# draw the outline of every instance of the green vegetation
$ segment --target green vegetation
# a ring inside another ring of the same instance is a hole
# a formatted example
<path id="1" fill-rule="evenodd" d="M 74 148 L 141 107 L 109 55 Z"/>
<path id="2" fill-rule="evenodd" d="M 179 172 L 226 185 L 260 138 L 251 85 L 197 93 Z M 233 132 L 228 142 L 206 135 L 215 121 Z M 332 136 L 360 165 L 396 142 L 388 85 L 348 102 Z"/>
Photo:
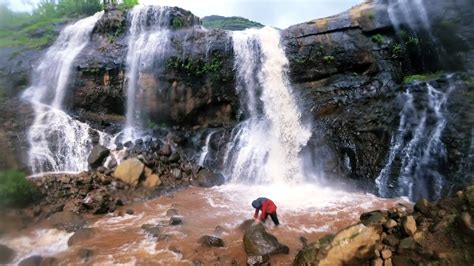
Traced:
<path id="1" fill-rule="evenodd" d="M 30 203 L 36 199 L 40 195 L 35 186 L 26 179 L 25 174 L 15 170 L 8 170 L 6 171 L 0 171 L 0 207 L 22 207 Z"/>
<path id="2" fill-rule="evenodd" d="M 407 75 L 404 79 L 404 83 L 407 84 L 416 81 L 422 81 L 424 82 L 439 79 L 443 73 L 441 72 L 436 72 L 434 73 L 417 74 L 408 76 Z"/>
<path id="3" fill-rule="evenodd" d="M 213 29 L 236 30 L 243 30 L 249 28 L 260 28 L 265 26 L 255 21 L 249 20 L 245 18 L 239 17 L 229 17 L 217 16 L 209 16 L 202 18 L 203 26 L 209 29 Z"/>
<path id="4" fill-rule="evenodd" d="M 372 36 L 372 38 L 371 38 L 373 42 L 379 44 L 383 44 L 385 42 L 385 38 L 380 34 L 375 34 L 377 35 Z"/>
<path id="5" fill-rule="evenodd" d="M 375 14 L 373 10 L 372 10 L 368 12 L 367 16 L 370 20 L 374 20 L 375 18 Z"/>
<path id="6" fill-rule="evenodd" d="M 394 43 L 391 48 L 391 52 L 392 58 L 397 59 L 401 59 L 403 56 L 405 52 L 405 47 L 404 45 L 399 43 Z"/>
<path id="7" fill-rule="evenodd" d="M 178 29 L 183 27 L 184 26 L 184 22 L 182 18 L 180 17 L 174 17 L 172 20 L 171 25 L 174 29 Z"/>
<path id="8" fill-rule="evenodd" d="M 167 67 L 174 70 L 178 72 L 184 73 L 189 76 L 193 76 L 197 77 L 202 76 L 206 74 L 213 73 L 218 73 L 222 65 L 222 62 L 219 56 L 214 56 L 210 62 L 202 59 L 198 59 L 186 58 L 183 59 L 178 57 L 171 57 L 167 62 Z"/>
<path id="9" fill-rule="evenodd" d="M 56 38 L 59 33 L 59 29 L 58 25 L 64 24 L 76 19 L 88 16 L 102 10 L 105 4 L 113 4 L 117 1 L 93 0 L 43 0 L 32 13 L 18 12 L 14 12 L 9 9 L 6 3 L 0 0 L 0 47 L 21 47 L 33 49 L 45 47 L 51 44 Z M 128 9 L 139 3 L 138 0 L 125 0 L 119 7 L 121 9 Z"/>
<path id="10" fill-rule="evenodd" d="M 330 55 L 325 56 L 323 58 L 323 60 L 326 64 L 330 64 L 334 62 L 335 61 L 335 57 Z"/>

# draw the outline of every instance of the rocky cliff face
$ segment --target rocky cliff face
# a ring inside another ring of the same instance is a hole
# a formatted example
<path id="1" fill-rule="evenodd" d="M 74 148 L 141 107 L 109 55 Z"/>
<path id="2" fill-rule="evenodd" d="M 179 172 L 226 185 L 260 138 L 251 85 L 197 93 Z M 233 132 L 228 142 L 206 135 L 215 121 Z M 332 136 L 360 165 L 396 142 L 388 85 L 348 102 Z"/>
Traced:
<path id="1" fill-rule="evenodd" d="M 474 64 L 473 31 L 468 0 L 444 1 L 429 0 L 426 5 L 428 14 L 432 19 L 432 31 L 439 42 L 435 48 L 425 34 L 401 36 L 403 32 L 396 32 L 388 17 L 388 1 L 370 1 L 338 15 L 292 26 L 282 31 L 282 39 L 290 63 L 289 70 L 293 87 L 303 103 L 307 120 L 312 121 L 315 133 L 306 151 L 314 154 L 313 164 L 328 175 L 349 177 L 359 180 L 376 178 L 388 160 L 392 139 L 398 127 L 403 103 L 400 97 L 407 88 L 402 79 L 409 74 L 438 70 L 472 71 Z M 232 127 L 238 122 L 239 99 L 235 89 L 234 58 L 230 34 L 221 30 L 207 30 L 199 26 L 199 19 L 185 10 L 173 7 L 169 22 L 169 43 L 159 69 L 141 73 L 138 82 L 145 92 L 145 104 L 150 123 L 146 126 L 151 128 L 161 125 L 180 125 L 189 133 L 191 128 L 218 128 L 223 129 L 213 139 L 210 148 L 217 154 L 225 146 Z M 108 10 L 97 24 L 90 43 L 76 61 L 67 102 L 71 115 L 96 127 L 111 132 L 117 132 L 122 126 L 125 114 L 127 80 L 125 67 L 130 27 L 130 20 L 122 10 Z M 472 79 L 469 73 L 456 78 L 456 88 L 449 96 L 447 125 L 442 137 L 447 149 L 448 180 L 462 180 L 467 173 L 472 173 L 472 166 L 467 159 L 472 152 L 471 133 L 473 122 L 472 111 Z M 37 60 L 39 52 L 5 61 L 9 66 L 2 64 L 4 84 L 11 89 L 22 85 L 22 77 L 32 68 L 24 63 Z M 440 47 L 452 56 L 445 60 L 432 59 L 433 51 Z M 11 66 L 18 66 L 20 72 L 12 70 Z M 4 78 L 12 73 L 15 79 Z"/>

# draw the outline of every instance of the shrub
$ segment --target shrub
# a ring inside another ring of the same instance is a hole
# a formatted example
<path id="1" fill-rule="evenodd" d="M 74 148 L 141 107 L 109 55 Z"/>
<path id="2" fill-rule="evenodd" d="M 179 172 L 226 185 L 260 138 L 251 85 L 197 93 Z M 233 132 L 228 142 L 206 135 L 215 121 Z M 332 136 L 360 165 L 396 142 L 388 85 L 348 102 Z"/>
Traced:
<path id="1" fill-rule="evenodd" d="M 171 25 L 174 29 L 178 29 L 183 27 L 184 26 L 184 22 L 182 18 L 180 17 L 174 17 L 172 20 L 172 25 Z"/>
<path id="2" fill-rule="evenodd" d="M 373 36 L 371 37 L 373 38 L 371 38 L 373 42 L 379 44 L 383 44 L 385 40 L 383 36 L 381 34 L 377 34 Z"/>
<path id="3" fill-rule="evenodd" d="M 39 195 L 39 193 L 37 189 L 31 182 L 27 180 L 25 174 L 21 172 L 14 170 L 8 170 L 6 171 L 0 171 L 0 207 L 23 207 L 37 199 Z"/>
<path id="4" fill-rule="evenodd" d="M 406 76 L 404 79 L 404 82 L 405 84 L 410 83 L 416 81 L 422 81 L 424 82 L 439 79 L 443 73 L 441 72 L 438 72 L 434 73 L 418 74 Z"/>
<path id="5" fill-rule="evenodd" d="M 335 61 L 335 57 L 330 55 L 325 56 L 323 57 L 323 61 L 328 64 L 333 63 Z"/>

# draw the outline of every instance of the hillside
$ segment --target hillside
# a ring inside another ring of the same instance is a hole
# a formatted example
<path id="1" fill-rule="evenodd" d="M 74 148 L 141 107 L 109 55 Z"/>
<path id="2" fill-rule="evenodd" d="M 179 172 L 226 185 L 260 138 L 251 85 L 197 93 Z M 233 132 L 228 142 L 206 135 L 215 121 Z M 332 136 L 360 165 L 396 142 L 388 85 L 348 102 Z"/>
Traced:
<path id="1" fill-rule="evenodd" d="M 235 30 L 243 30 L 249 28 L 260 28 L 265 26 L 255 21 L 252 21 L 242 17 L 228 17 L 213 15 L 211 16 L 207 16 L 202 18 L 202 23 L 204 27 L 211 29 Z"/>

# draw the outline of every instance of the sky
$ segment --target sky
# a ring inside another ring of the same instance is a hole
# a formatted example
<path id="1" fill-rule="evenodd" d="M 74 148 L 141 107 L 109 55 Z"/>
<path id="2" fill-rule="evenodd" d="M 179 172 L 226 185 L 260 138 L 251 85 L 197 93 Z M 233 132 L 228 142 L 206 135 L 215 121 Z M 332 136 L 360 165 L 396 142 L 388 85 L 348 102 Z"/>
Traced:
<path id="1" fill-rule="evenodd" d="M 209 15 L 236 16 L 241 16 L 261 23 L 265 25 L 281 28 L 285 28 L 291 25 L 307 21 L 318 18 L 334 15 L 344 11 L 357 4 L 363 2 L 363 0 L 139 0 L 143 4 L 153 4 L 173 6 L 178 6 L 191 11 L 197 16 L 202 17 Z M 31 3 L 37 3 L 41 0 L 5 0 L 9 2 L 12 9 L 26 11 L 31 9 Z"/>

